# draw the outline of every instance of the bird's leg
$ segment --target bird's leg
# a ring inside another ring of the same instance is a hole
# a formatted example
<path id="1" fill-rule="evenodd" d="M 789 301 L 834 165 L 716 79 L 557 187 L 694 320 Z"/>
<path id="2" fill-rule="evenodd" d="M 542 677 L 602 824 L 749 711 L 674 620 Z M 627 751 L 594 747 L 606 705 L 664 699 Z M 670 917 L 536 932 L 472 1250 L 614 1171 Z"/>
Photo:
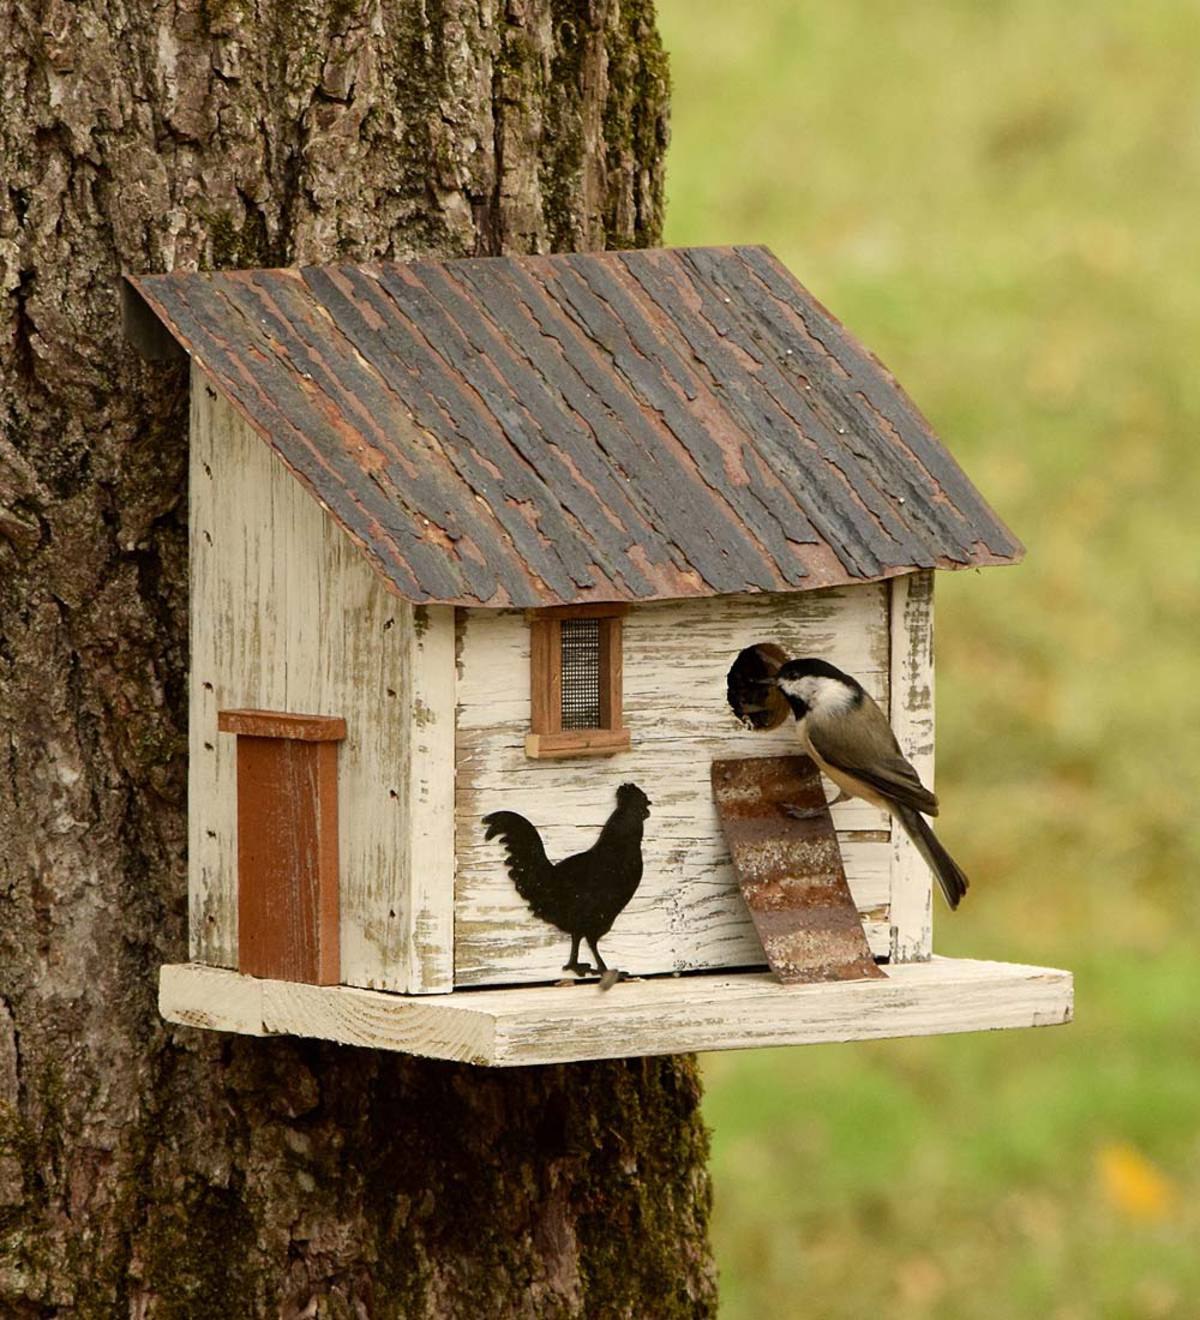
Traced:
<path id="1" fill-rule="evenodd" d="M 598 949 L 597 941 L 588 935 L 587 943 L 591 950 L 596 962 L 596 969 L 603 974 L 608 970 L 606 965 Z"/>
<path id="2" fill-rule="evenodd" d="M 822 815 L 825 811 L 842 802 L 851 800 L 848 794 L 840 790 L 838 794 L 834 799 L 828 801 L 819 807 L 804 808 L 794 804 L 780 804 L 780 808 L 783 813 L 793 819 L 800 820 L 814 819 Z"/>
<path id="3" fill-rule="evenodd" d="M 572 945 L 570 959 L 561 970 L 574 972 L 578 976 L 586 975 L 593 970 L 590 964 L 585 963 L 581 964 L 578 959 L 579 947 L 581 936 L 576 934 L 572 936 Z"/>

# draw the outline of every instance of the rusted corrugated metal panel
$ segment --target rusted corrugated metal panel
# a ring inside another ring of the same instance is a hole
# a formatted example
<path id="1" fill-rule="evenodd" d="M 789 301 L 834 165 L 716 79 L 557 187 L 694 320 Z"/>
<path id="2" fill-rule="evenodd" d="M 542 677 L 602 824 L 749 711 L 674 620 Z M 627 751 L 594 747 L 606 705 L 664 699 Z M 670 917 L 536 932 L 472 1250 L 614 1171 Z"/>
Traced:
<path id="1" fill-rule="evenodd" d="M 741 890 L 772 970 L 784 984 L 884 977 L 875 963 L 845 875 L 837 837 L 824 797 L 820 772 L 808 756 L 715 760 L 711 769 L 714 798 Z M 811 813 L 806 819 L 787 814 L 789 808 Z"/>
<path id="2" fill-rule="evenodd" d="M 355 540 L 397 592 L 413 601 L 526 606 L 802 589 L 888 577 L 918 568 L 1005 563 L 1020 557 L 1020 546 L 985 504 L 890 375 L 762 248 L 664 250 L 131 277 L 130 281 L 162 322 Z"/>

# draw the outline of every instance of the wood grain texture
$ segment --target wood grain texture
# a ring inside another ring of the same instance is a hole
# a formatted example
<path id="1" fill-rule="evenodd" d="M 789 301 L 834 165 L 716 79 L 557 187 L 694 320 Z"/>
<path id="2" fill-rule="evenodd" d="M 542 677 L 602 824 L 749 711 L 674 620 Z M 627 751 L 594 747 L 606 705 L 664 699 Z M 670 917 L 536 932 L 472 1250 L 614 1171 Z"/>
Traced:
<path id="1" fill-rule="evenodd" d="M 159 969 L 158 1011 L 169 1021 L 191 1027 L 246 1035 L 263 1036 L 270 1034 L 263 1022 L 263 981 L 228 969 L 220 969 L 199 963 L 166 965 Z"/>
<path id="2" fill-rule="evenodd" d="M 623 617 L 630 610 L 630 605 L 620 601 L 587 603 L 558 606 L 526 610 L 526 616 L 532 621 L 543 619 L 555 620 L 572 619 L 607 619 Z"/>
<path id="3" fill-rule="evenodd" d="M 323 985 L 338 984 L 340 971 L 338 866 L 337 743 L 324 739 L 317 741 L 280 736 L 253 736 L 237 735 L 238 857 L 238 969 L 242 974 Z"/>
<path id="4" fill-rule="evenodd" d="M 600 654 L 599 659 L 600 721 L 601 728 L 615 733 L 625 732 L 623 712 L 624 652 L 624 632 L 620 617 L 601 618 L 599 625 Z"/>
<path id="5" fill-rule="evenodd" d="M 889 584 L 890 686 L 891 722 L 902 750 L 929 789 L 934 789 L 934 722 L 933 575 L 931 571 L 896 578 Z M 928 959 L 932 953 L 932 900 L 933 878 L 926 863 L 903 829 L 897 826 L 892 830 L 891 957 L 896 963 Z"/>
<path id="6" fill-rule="evenodd" d="M 193 961 L 228 967 L 237 965 L 236 818 L 236 744 L 217 735 L 219 709 L 244 708 L 287 709 L 286 670 L 282 664 L 262 665 L 263 636 L 276 633 L 274 612 L 280 595 L 274 575 L 278 568 L 269 542 L 271 457 L 230 423 L 232 417 L 198 367 L 191 367 L 189 446 L 189 526 L 190 628 L 188 800 L 189 950 Z"/>
<path id="7" fill-rule="evenodd" d="M 561 730 L 561 684 L 562 680 L 561 621 L 558 617 L 535 617 L 529 618 L 529 655 L 530 731 L 540 741 L 529 754 L 537 755 L 541 739 L 558 734 Z"/>
<path id="8" fill-rule="evenodd" d="M 607 992 L 592 984 L 459 992 L 446 996 L 408 997 L 341 987 L 316 987 L 272 981 L 251 981 L 228 971 L 193 965 L 164 966 L 160 981 L 160 1010 L 171 1021 L 232 1031 L 310 1036 L 356 1045 L 488 1065 L 513 1066 L 668 1053 L 872 1039 L 1065 1024 L 1072 1019 L 1074 981 L 1068 971 L 1015 964 L 938 958 L 889 967 L 881 980 L 782 986 L 769 973 L 721 973 L 620 983 Z"/>
<path id="9" fill-rule="evenodd" d="M 274 711 L 248 710 L 220 710 L 218 714 L 218 731 L 247 736 L 317 742 L 326 741 L 335 742 L 344 740 L 346 733 L 345 720 L 339 717 L 318 716 Z"/>
<path id="10" fill-rule="evenodd" d="M 526 736 L 524 744 L 527 758 L 543 760 L 563 760 L 582 757 L 610 756 L 629 749 L 631 745 L 631 735 L 628 729 L 578 729 L 553 733 L 531 733 Z"/>
<path id="11" fill-rule="evenodd" d="M 451 900 L 447 871 L 454 673 L 451 611 L 442 606 L 421 612 L 389 594 L 352 544 L 233 410 L 194 368 L 191 506 L 192 645 L 189 798 L 189 882 L 192 958 L 227 967 L 237 963 L 235 781 L 233 739 L 217 737 L 217 708 L 287 710 L 341 716 L 347 721 L 338 792 L 341 974 L 348 984 L 402 991 L 449 985 Z"/>
<path id="12" fill-rule="evenodd" d="M 791 723 L 756 734 L 742 727 L 726 703 L 726 672 L 741 648 L 760 641 L 777 641 L 790 655 L 819 654 L 857 675 L 887 710 L 889 645 L 886 585 L 871 585 L 786 596 L 743 596 L 640 606 L 624 618 L 624 718 L 633 738 L 629 750 L 604 759 L 528 760 L 530 631 L 523 611 L 459 611 L 459 670 L 457 731 L 455 981 L 459 986 L 554 980 L 563 964 L 560 933 L 531 917 L 506 874 L 501 847 L 484 841 L 480 817 L 494 810 L 517 810 L 538 826 L 552 861 L 592 845 L 623 781 L 637 782 L 653 801 L 644 844 L 645 873 L 641 886 L 604 941 L 611 965 L 639 973 L 763 964 L 763 954 L 738 889 L 712 801 L 709 767 L 713 759 L 795 753 L 796 743 Z M 873 953 L 889 954 L 890 820 L 866 803 L 850 802 L 833 808 L 852 892 L 866 918 Z"/>
<path id="13" fill-rule="evenodd" d="M 401 849 L 409 893 L 402 909 L 408 916 L 401 946 L 408 956 L 405 977 L 409 993 L 448 992 L 453 986 L 453 878 L 455 862 L 455 821 L 454 817 L 456 676 L 455 651 L 455 613 L 452 607 L 435 605 L 415 608 L 412 631 L 402 637 L 410 652 L 412 730 L 407 777 L 407 801 L 399 831 L 388 839 L 391 846 Z"/>

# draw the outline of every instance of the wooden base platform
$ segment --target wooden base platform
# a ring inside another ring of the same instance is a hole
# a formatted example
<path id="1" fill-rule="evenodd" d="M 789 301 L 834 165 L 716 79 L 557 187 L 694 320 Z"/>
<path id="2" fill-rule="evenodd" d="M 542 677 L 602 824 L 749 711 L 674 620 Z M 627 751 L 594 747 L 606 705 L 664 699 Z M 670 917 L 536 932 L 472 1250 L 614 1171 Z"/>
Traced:
<path id="1" fill-rule="evenodd" d="M 1072 1019 L 1073 976 L 1062 970 L 993 962 L 937 958 L 929 962 L 889 966 L 885 979 L 783 986 L 769 972 L 720 973 L 620 982 L 605 992 L 595 984 L 460 991 L 445 995 L 406 996 L 341 986 L 326 987 L 258 979 L 199 964 L 167 965 L 161 969 L 159 1005 L 163 1017 L 177 1024 L 254 1035 L 288 1034 L 490 1066 L 540 1064 L 619 1057 L 923 1035 L 1063 1024 Z"/>

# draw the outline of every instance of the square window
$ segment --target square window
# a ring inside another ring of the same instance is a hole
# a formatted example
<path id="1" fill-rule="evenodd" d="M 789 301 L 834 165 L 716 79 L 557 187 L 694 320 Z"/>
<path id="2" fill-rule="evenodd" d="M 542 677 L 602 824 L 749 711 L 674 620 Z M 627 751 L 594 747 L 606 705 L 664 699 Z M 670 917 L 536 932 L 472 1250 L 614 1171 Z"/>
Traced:
<path id="1" fill-rule="evenodd" d="M 526 753 L 533 758 L 608 755 L 629 748 L 630 736 L 622 721 L 622 605 L 596 605 L 539 611 L 531 616 L 531 730 L 526 739 Z"/>

